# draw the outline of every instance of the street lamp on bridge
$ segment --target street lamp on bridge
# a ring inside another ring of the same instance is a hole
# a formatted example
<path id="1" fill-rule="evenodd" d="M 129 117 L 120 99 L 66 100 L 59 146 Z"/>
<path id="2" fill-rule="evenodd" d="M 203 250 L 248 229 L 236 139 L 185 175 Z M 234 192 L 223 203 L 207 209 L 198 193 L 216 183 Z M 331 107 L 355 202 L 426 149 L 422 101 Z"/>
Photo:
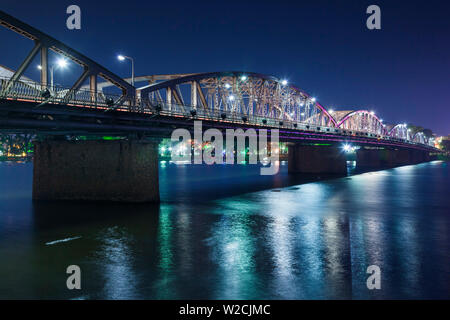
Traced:
<path id="1" fill-rule="evenodd" d="M 131 61 L 132 73 L 132 78 L 131 83 L 133 87 L 134 85 L 134 59 L 128 56 L 121 55 L 117 55 L 119 56 L 117 57 L 119 61 L 125 61 L 123 60 L 127 59 Z"/>
<path id="2" fill-rule="evenodd" d="M 63 69 L 66 68 L 68 63 L 67 60 L 61 58 L 54 64 L 50 66 L 50 73 L 51 81 L 50 79 L 51 89 L 54 90 L 54 69 L 57 68 Z M 42 66 L 40 65 L 38 65 L 38 69 L 41 70 L 42 70 Z"/>

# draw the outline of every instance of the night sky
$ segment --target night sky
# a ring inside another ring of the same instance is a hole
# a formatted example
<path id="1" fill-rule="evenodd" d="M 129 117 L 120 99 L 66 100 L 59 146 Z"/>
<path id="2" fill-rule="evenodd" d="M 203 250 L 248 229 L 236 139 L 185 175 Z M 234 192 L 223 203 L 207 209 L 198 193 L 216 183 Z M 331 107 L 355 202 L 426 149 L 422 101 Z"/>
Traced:
<path id="1" fill-rule="evenodd" d="M 132 56 L 136 62 L 136 75 L 241 70 L 268 74 L 284 78 L 317 98 L 320 103 L 335 110 L 364 109 L 374 110 L 387 123 L 407 122 L 429 128 L 439 135 L 450 135 L 450 78 L 450 5 L 448 1 L 402 1 L 398 0 L 382 1 L 326 1 L 316 0 L 294 1 L 231 1 L 156 1 L 128 0 L 124 1 L 28 0 L 1 0 L 0 9 L 62 41 L 123 77 L 130 77 L 130 64 L 117 62 L 118 53 Z M 16 69 L 32 45 L 31 41 L 22 39 L 4 28 L 0 28 L 0 64 Z M 371 31 L 366 28 L 366 7 L 372 4 L 380 5 L 382 17 L 382 30 Z M 82 30 L 67 30 L 66 25 L 66 7 L 72 4 L 80 5 L 82 13 Z M 72 82 L 71 75 L 66 71 L 56 75 L 56 82 L 63 84 Z M 27 71 L 26 76 L 38 77 L 37 69 Z"/>

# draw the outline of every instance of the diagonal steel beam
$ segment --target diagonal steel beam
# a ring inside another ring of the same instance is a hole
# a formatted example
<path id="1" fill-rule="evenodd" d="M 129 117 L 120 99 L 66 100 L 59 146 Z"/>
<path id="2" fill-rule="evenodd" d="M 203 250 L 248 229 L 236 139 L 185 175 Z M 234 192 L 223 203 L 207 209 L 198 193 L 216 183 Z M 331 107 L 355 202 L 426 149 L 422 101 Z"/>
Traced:
<path id="1" fill-rule="evenodd" d="M 71 95 L 76 93 L 81 86 L 82 84 L 90 73 L 90 70 L 86 67 L 85 67 L 83 72 L 81 75 L 64 97 L 64 101 L 68 101 L 69 100 Z"/>
<path id="2" fill-rule="evenodd" d="M 36 55 L 40 50 L 42 45 L 41 43 L 36 41 L 34 46 L 33 48 L 27 56 L 20 66 L 9 80 L 9 81 L 5 87 L 2 92 L 2 96 L 8 93 L 14 83 L 19 80 L 22 75 L 26 69 L 30 64 Z"/>

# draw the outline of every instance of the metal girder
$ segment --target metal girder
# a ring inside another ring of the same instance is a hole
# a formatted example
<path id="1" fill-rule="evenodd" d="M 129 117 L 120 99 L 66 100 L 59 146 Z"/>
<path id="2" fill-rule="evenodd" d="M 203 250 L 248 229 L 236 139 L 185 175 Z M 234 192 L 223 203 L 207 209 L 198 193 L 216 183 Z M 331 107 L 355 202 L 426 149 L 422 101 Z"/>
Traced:
<path id="1" fill-rule="evenodd" d="M 73 85 L 70 90 L 69 90 L 65 96 L 65 100 L 68 100 L 72 94 L 75 94 L 77 90 L 81 87 L 81 85 L 85 80 L 91 73 L 89 69 L 87 68 L 86 67 L 81 75 Z"/>
<path id="2" fill-rule="evenodd" d="M 228 72 L 217 72 L 192 74 L 157 83 L 152 83 L 138 89 L 143 99 L 147 99 L 151 93 L 163 89 L 167 90 L 166 102 L 172 102 L 172 98 L 179 104 L 186 100 L 182 95 L 178 87 L 182 85 L 190 85 L 190 95 L 191 107 L 196 108 L 200 100 L 206 111 L 240 113 L 250 116 L 265 116 L 273 118 L 302 121 L 300 109 L 305 103 L 309 111 L 315 113 L 318 124 L 333 125 L 337 123 L 330 114 L 319 104 L 303 91 L 292 85 L 281 84 L 280 80 L 274 77 L 256 73 L 235 71 Z M 312 114 L 308 114 L 305 118 L 311 118 Z M 176 91 L 179 97 L 174 96 Z"/>
<path id="3" fill-rule="evenodd" d="M 42 45 L 41 43 L 36 41 L 34 46 L 33 48 L 10 79 L 9 83 L 6 86 L 2 91 L 2 95 L 7 94 L 14 82 L 18 81 L 26 69 L 30 64 L 36 55 L 39 51 L 41 49 Z"/>
<path id="4" fill-rule="evenodd" d="M 359 110 L 355 111 L 351 111 L 347 114 L 335 125 L 339 128 L 343 128 L 351 130 L 360 131 L 368 131 L 366 132 L 381 134 L 386 135 L 388 132 L 381 120 L 377 116 L 371 112 L 367 110 Z"/>
<path id="5" fill-rule="evenodd" d="M 35 47 L 29 55 L 30 59 L 27 58 L 22 64 L 26 68 L 26 63 L 32 59 L 41 46 L 45 47 L 64 56 L 85 68 L 89 70 L 91 74 L 96 74 L 120 88 L 121 88 L 125 95 L 129 97 L 135 97 L 135 88 L 123 79 L 89 58 L 59 41 L 23 22 L 0 10 L 0 25 L 1 25 L 26 37 L 37 42 L 39 47 Z M 18 73 L 22 72 L 19 67 L 17 71 Z"/>

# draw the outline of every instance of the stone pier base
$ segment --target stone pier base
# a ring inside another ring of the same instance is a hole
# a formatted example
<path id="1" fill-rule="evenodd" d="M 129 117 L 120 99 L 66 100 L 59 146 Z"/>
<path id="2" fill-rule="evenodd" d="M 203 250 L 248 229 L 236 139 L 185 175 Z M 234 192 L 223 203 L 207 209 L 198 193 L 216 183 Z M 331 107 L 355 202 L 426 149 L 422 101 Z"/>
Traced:
<path id="1" fill-rule="evenodd" d="M 102 140 L 88 141 L 56 141 L 51 140 L 42 142 L 35 142 L 33 184 L 33 200 L 78 200 L 101 201 L 142 202 L 159 202 L 158 161 L 158 155 L 157 144 L 147 142 L 120 140 L 106 141 Z"/>
<path id="2" fill-rule="evenodd" d="M 340 174 L 347 174 L 346 158 L 345 153 L 341 151 L 338 147 L 332 146 L 322 146 L 300 145 L 289 145 L 288 157 L 288 171 L 292 173 L 317 173 Z"/>

